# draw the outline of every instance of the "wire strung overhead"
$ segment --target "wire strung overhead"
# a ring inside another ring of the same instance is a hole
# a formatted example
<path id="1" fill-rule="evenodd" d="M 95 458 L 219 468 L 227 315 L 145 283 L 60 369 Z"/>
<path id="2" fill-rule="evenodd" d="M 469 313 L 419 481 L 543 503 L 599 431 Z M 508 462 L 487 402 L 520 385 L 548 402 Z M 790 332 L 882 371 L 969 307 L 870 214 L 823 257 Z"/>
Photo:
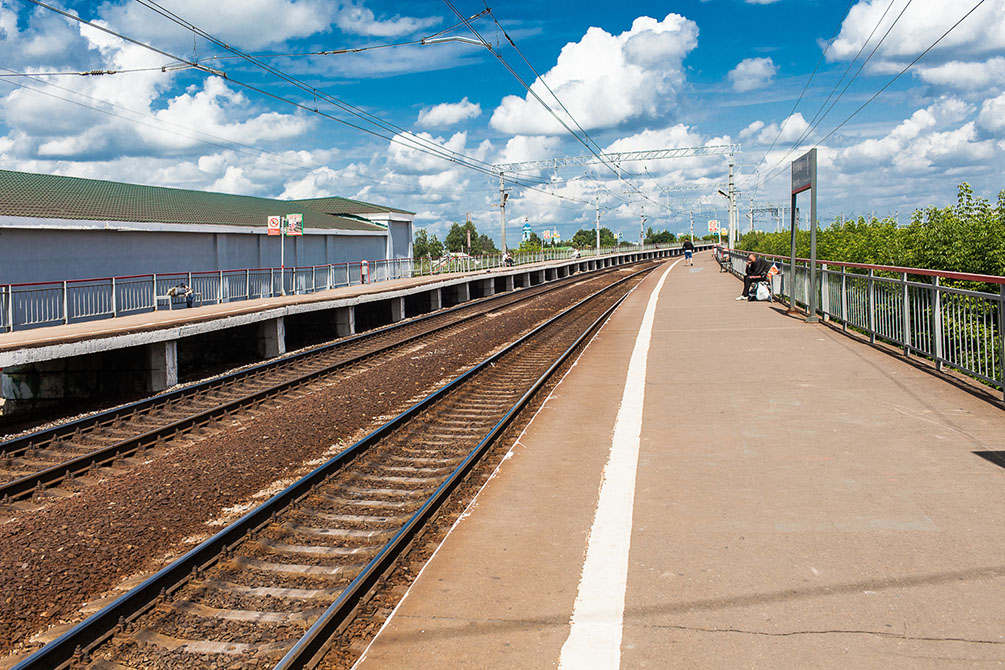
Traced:
<path id="1" fill-rule="evenodd" d="M 985 0 L 978 0 L 967 12 L 901 70 L 889 80 L 869 98 L 813 145 L 817 148 L 859 113 L 916 64 L 985 2 Z M 801 145 L 801 141 L 793 145 L 780 161 L 776 162 L 760 180 L 758 184 L 768 181 L 784 171 L 784 160 Z M 884 35 L 880 42 L 887 36 L 892 29 L 892 25 Z M 811 132 L 819 126 L 819 122 L 808 130 Z M 908 0 L 905 10 L 912 0 Z M 870 59 L 878 46 L 870 54 Z M 809 133 L 805 133 L 803 138 L 808 137 Z M 897 19 L 903 15 L 903 9 Z M 847 85 L 842 93 L 847 89 Z"/>
<path id="2" fill-rule="evenodd" d="M 194 60 L 181 57 L 127 36 L 38 0 L 28 0 L 34 4 L 59 14 L 72 20 L 164 56 L 183 65 L 222 76 L 234 84 L 306 112 L 312 113 L 390 142 L 458 165 L 486 175 L 497 176 L 488 163 L 451 150 L 410 132 L 296 79 L 215 38 L 152 2 L 137 0 L 143 5 L 181 25 L 219 46 L 232 52 L 311 95 L 315 101 L 321 99 L 349 114 L 378 128 L 372 129 L 322 111 L 315 106 L 310 106 L 267 91 L 259 87 L 236 79 L 223 73 L 218 73 Z M 519 181 L 520 186 L 527 186 L 540 180 L 524 179 Z"/>

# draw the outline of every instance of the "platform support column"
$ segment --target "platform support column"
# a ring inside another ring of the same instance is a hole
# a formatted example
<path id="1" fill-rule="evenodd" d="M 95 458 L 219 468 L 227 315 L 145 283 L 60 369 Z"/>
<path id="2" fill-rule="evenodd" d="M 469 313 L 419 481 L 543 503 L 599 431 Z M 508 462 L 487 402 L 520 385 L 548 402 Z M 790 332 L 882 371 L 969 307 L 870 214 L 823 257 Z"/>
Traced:
<path id="1" fill-rule="evenodd" d="M 495 294 L 495 282 L 494 278 L 482 280 L 482 296 L 487 297 L 491 296 Z"/>
<path id="2" fill-rule="evenodd" d="M 505 286 L 504 291 L 508 292 L 512 292 L 515 288 L 514 275 L 507 275 L 504 279 Z"/>
<path id="3" fill-rule="evenodd" d="M 430 311 L 436 311 L 442 308 L 442 293 L 440 288 L 436 288 L 429 291 L 429 307 Z"/>
<path id="4" fill-rule="evenodd" d="M 285 321 L 283 317 L 279 317 L 264 321 L 259 324 L 258 339 L 258 353 L 263 358 L 273 358 L 286 353 L 285 334 Z"/>
<path id="5" fill-rule="evenodd" d="M 176 385 L 178 381 L 177 339 L 163 342 L 155 342 L 147 345 L 147 352 L 149 367 L 147 383 L 147 389 L 152 392 L 159 392 Z"/>
<path id="6" fill-rule="evenodd" d="M 460 304 L 470 300 L 470 286 L 468 282 L 464 282 L 455 285 L 456 297 L 456 303 Z"/>
<path id="7" fill-rule="evenodd" d="M 335 317 L 336 323 L 336 335 L 339 337 L 344 337 L 356 334 L 355 323 L 355 310 L 354 306 L 336 308 L 336 313 Z"/>
<path id="8" fill-rule="evenodd" d="M 390 298 L 391 316 L 392 323 L 399 322 L 405 318 L 405 301 L 404 297 Z"/>

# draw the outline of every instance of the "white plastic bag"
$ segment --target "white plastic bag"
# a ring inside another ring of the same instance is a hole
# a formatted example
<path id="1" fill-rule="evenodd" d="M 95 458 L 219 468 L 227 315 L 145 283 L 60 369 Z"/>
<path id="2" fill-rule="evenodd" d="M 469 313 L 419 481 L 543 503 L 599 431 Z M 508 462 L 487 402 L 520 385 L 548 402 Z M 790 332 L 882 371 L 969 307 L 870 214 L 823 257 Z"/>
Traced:
<path id="1" fill-rule="evenodd" d="M 766 282 L 759 282 L 757 286 L 756 295 L 756 301 L 771 301 L 771 295 L 770 290 Z"/>

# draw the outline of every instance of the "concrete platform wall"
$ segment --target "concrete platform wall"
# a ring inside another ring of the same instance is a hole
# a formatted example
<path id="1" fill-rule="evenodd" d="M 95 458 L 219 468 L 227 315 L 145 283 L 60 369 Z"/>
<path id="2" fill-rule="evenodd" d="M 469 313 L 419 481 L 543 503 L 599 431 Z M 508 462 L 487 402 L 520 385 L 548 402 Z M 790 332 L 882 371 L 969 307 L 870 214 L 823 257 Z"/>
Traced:
<path id="1" fill-rule="evenodd" d="M 0 335 L 0 415 L 8 415 L 71 399 L 118 393 L 159 392 L 208 367 L 244 364 L 283 355 L 289 350 L 328 341 L 476 299 L 560 279 L 574 273 L 592 271 L 629 262 L 629 257 L 645 260 L 675 254 L 672 249 L 587 260 L 573 259 L 540 268 L 495 270 L 488 276 L 477 274 L 436 279 L 406 288 L 381 290 L 350 297 L 295 302 L 278 308 L 266 300 L 260 310 L 204 319 L 215 310 L 225 310 L 226 305 L 157 314 L 164 326 L 140 332 L 115 332 L 119 318 L 106 321 L 108 330 L 89 337 L 37 346 L 3 349 L 5 335 Z M 30 331 L 44 339 L 54 328 Z M 198 313 L 203 320 L 190 319 Z"/>

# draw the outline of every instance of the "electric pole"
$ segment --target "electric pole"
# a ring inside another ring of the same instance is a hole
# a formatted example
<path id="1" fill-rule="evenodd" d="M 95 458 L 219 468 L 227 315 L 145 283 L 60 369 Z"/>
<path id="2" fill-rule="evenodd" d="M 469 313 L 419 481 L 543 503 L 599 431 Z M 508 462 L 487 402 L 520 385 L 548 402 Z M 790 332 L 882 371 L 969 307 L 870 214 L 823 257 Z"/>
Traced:
<path id="1" fill-rule="evenodd" d="M 505 192 L 503 172 L 500 172 L 500 216 L 502 253 L 505 254 L 507 249 L 506 234 L 506 226 L 505 205 L 509 195 Z"/>
<path id="2" fill-rule="evenodd" d="M 734 159 L 731 153 L 728 159 L 728 192 L 727 192 L 729 212 L 728 213 L 728 220 L 729 228 L 728 233 L 727 248 L 731 250 L 735 247 L 736 231 L 736 198 L 734 178 Z"/>
<path id="3" fill-rule="evenodd" d="M 600 254 L 600 216 L 599 197 L 599 193 L 596 196 L 596 255 L 599 256 Z"/>

